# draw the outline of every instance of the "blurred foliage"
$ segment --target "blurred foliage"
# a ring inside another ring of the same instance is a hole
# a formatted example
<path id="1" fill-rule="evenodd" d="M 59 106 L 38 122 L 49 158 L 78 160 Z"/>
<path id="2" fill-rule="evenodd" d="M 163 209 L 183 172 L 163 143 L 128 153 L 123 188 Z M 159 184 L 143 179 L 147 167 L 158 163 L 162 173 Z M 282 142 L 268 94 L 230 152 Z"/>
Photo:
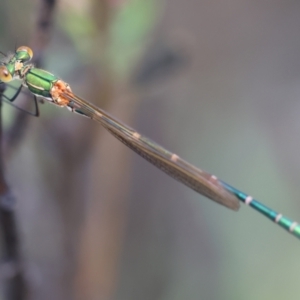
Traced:
<path id="1" fill-rule="evenodd" d="M 71 7 L 65 3 L 61 4 L 62 9 L 59 13 L 59 21 L 60 25 L 71 39 L 74 46 L 86 62 L 94 62 L 98 60 L 103 60 L 103 52 L 104 52 L 106 62 L 111 68 L 116 76 L 124 77 L 128 76 L 128 72 L 132 72 L 132 64 L 136 62 L 143 52 L 147 44 L 145 45 L 146 37 L 151 31 L 159 19 L 161 6 L 161 1 L 135 0 L 131 0 L 114 6 L 113 1 L 108 3 L 111 7 L 110 23 L 106 33 L 109 44 L 105 46 L 101 40 L 101 32 L 99 29 L 98 23 L 95 19 L 91 19 L 91 13 L 86 4 L 78 7 Z M 93 57 L 89 56 L 90 52 L 96 55 Z M 98 48 L 92 51 L 93 46 Z M 104 5 L 101 9 L 105 9 Z"/>

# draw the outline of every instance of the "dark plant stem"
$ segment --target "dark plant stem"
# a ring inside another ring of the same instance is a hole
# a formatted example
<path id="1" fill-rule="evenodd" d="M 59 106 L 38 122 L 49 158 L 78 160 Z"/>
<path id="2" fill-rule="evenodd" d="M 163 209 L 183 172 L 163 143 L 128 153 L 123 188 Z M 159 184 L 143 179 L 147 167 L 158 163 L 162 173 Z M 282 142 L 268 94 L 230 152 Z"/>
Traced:
<path id="1" fill-rule="evenodd" d="M 3 155 L 2 147 L 0 147 L 0 225 L 2 232 L 3 242 L 3 262 L 0 269 L 1 273 L 0 272 L 4 285 L 4 297 L 8 300 L 21 300 L 25 299 L 26 291 L 26 285 L 21 262 L 19 242 L 19 238 L 16 221 L 15 211 L 15 199 L 5 179 Z M 5 85 L 0 83 L 0 142 L 1 144 L 3 139 L 2 120 L 2 96 L 5 89 Z"/>

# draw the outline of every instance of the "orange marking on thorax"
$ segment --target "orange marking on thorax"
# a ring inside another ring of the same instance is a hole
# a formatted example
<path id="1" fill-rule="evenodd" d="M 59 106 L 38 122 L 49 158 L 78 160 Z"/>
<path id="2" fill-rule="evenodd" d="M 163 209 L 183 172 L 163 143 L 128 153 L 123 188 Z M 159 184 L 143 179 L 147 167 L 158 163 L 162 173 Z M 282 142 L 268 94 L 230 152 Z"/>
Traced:
<path id="1" fill-rule="evenodd" d="M 70 100 L 62 94 L 65 93 L 72 92 L 70 86 L 65 82 L 61 80 L 59 80 L 54 83 L 52 89 L 51 87 L 50 93 L 52 97 L 54 103 L 60 106 L 66 106 L 69 104 Z"/>
<path id="2" fill-rule="evenodd" d="M 22 69 L 24 64 L 19 61 L 18 60 L 15 64 L 15 71 L 18 71 Z"/>

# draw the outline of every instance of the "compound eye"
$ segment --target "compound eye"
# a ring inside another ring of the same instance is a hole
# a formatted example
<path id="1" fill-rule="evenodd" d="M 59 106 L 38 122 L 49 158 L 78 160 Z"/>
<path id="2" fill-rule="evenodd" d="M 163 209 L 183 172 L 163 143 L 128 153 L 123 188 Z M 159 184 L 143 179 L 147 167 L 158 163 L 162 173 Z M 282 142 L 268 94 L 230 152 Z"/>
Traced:
<path id="1" fill-rule="evenodd" d="M 11 75 L 6 67 L 7 66 L 0 66 L 0 81 L 4 82 L 8 82 L 12 80 L 12 75 Z"/>
<path id="2" fill-rule="evenodd" d="M 16 55 L 17 59 L 23 62 L 30 61 L 33 56 L 33 52 L 32 49 L 26 46 L 23 46 L 19 47 L 16 51 Z"/>

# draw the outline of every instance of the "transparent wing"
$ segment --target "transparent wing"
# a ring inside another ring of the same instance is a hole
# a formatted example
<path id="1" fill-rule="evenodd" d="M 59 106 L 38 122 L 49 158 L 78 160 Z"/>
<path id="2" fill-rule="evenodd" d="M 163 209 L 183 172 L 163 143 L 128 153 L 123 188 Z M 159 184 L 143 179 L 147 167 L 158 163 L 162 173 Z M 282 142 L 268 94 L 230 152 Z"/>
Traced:
<path id="1" fill-rule="evenodd" d="M 82 99 L 70 92 L 64 92 L 62 96 L 70 101 L 69 102 L 68 106 L 71 110 L 84 115 L 98 122 L 104 127 L 113 135 L 123 143 L 142 157 L 175 179 L 181 182 L 192 189 L 216 202 L 234 210 L 238 210 L 239 206 L 239 201 L 234 195 L 226 190 L 218 180 L 216 177 L 197 168 L 170 152 L 151 140 L 141 135 L 137 132 L 126 125 L 121 123 L 104 111 L 92 104 Z"/>

